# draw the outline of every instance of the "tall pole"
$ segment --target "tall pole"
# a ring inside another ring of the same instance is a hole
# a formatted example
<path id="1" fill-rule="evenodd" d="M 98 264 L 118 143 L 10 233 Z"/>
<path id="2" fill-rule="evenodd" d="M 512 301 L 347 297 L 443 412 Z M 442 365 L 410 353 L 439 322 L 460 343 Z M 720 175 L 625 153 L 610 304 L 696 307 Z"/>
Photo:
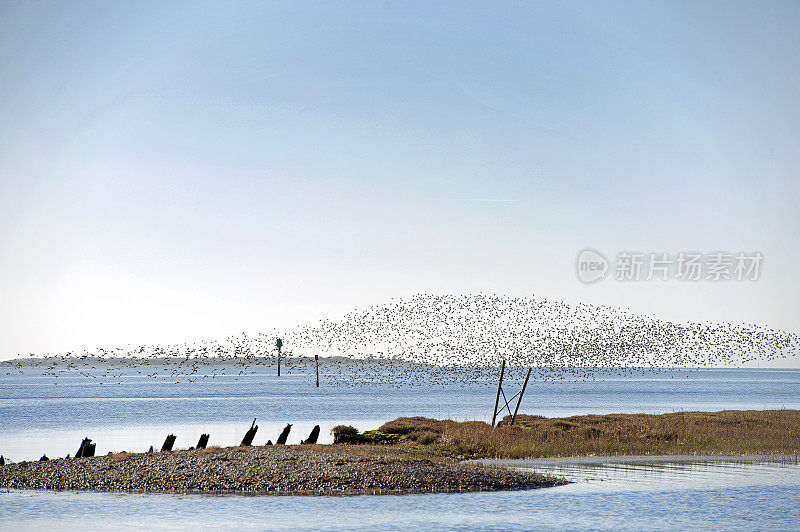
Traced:
<path id="1" fill-rule="evenodd" d="M 281 351 L 283 343 L 281 339 L 277 338 L 276 342 L 277 352 L 278 350 L 277 357 L 277 375 L 280 376 L 280 367 Z"/>
<path id="2" fill-rule="evenodd" d="M 497 409 L 499 402 L 499 397 L 500 397 L 503 378 L 505 365 L 505 360 L 502 360 L 501 371 L 498 386 L 492 421 L 492 427 L 494 427 L 497 413 Z"/>
<path id="3" fill-rule="evenodd" d="M 531 373 L 532 369 L 533 368 L 529 367 L 527 374 L 516 405 L 515 410 L 512 416 L 511 423 L 509 424 L 513 425 L 524 393 Z"/>
<path id="4" fill-rule="evenodd" d="M 319 368 L 318 355 L 314 355 L 315 359 L 316 375 L 316 387 L 319 387 Z"/>

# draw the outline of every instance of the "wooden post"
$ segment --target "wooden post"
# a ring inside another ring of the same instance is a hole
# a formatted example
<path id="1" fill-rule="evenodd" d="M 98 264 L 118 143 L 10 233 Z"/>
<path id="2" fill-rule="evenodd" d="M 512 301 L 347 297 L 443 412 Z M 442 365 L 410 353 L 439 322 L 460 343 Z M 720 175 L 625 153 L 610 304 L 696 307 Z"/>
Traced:
<path id="1" fill-rule="evenodd" d="M 82 458 L 85 446 L 92 441 L 88 438 L 84 438 L 84 439 L 81 443 L 78 450 L 75 454 L 75 458 Z"/>
<path id="2" fill-rule="evenodd" d="M 92 440 L 88 438 L 84 438 L 84 439 L 80 445 L 79 449 L 74 458 L 79 458 L 90 457 L 94 456 L 96 445 L 92 443 Z"/>
<path id="3" fill-rule="evenodd" d="M 276 445 L 285 445 L 288 438 L 288 437 L 292 424 L 287 424 L 287 425 L 279 436 L 276 442 Z"/>
<path id="4" fill-rule="evenodd" d="M 501 392 L 504 372 L 505 366 L 505 360 L 502 360 L 501 371 L 498 386 L 492 420 L 491 426 L 494 427 L 497 413 L 497 408 L 499 404 L 499 400 Z"/>
<path id="5" fill-rule="evenodd" d="M 315 359 L 316 379 L 316 387 L 319 387 L 319 368 L 318 355 L 314 355 Z"/>
<path id="6" fill-rule="evenodd" d="M 281 351 L 283 343 L 281 339 L 282 338 L 277 338 L 276 343 L 276 347 L 278 351 L 277 358 L 277 375 L 280 376 L 280 367 Z"/>
<path id="7" fill-rule="evenodd" d="M 523 396 L 525 390 L 531 373 L 532 369 L 533 368 L 529 367 L 525 380 L 518 399 L 516 407 L 511 420 L 510 425 L 513 425 Z"/>
<path id="8" fill-rule="evenodd" d="M 197 445 L 197 449 L 205 449 L 207 446 L 208 441 L 210 436 L 209 434 L 202 434 L 199 440 Z"/>
<path id="9" fill-rule="evenodd" d="M 167 452 L 172 451 L 173 446 L 176 439 L 176 436 L 173 434 L 169 434 L 166 438 L 164 444 L 162 445 L 161 452 Z"/>
<path id="10" fill-rule="evenodd" d="M 316 444 L 320 433 L 320 425 L 315 425 L 311 432 L 309 436 L 306 440 L 301 441 L 301 444 Z"/>
<path id="11" fill-rule="evenodd" d="M 255 423 L 256 419 L 254 419 L 252 424 L 250 428 L 246 433 L 240 445 L 243 446 L 250 446 L 259 427 Z"/>

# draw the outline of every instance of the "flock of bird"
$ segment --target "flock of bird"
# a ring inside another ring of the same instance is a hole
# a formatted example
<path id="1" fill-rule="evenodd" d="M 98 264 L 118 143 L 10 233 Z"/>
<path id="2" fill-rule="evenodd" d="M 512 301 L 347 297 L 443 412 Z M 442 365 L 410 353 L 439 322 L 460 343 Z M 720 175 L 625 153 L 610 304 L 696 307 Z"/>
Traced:
<path id="1" fill-rule="evenodd" d="M 126 372 L 177 383 L 219 378 L 243 379 L 277 363 L 276 338 L 283 338 L 282 366 L 287 373 L 313 373 L 314 354 L 322 356 L 324 363 L 321 376 L 328 384 L 347 386 L 380 383 L 396 387 L 418 384 L 451 384 L 490 383 L 496 380 L 497 369 L 503 359 L 512 370 L 534 367 L 532 378 L 543 380 L 592 380 L 606 370 L 626 375 L 647 368 L 672 367 L 691 368 L 734 367 L 757 361 L 767 362 L 798 355 L 799 335 L 762 326 L 712 322 L 679 324 L 607 306 L 575 305 L 532 297 L 512 297 L 493 295 L 419 295 L 347 314 L 342 319 L 326 321 L 287 332 L 268 331 L 253 335 L 232 336 L 222 341 L 207 341 L 177 345 L 106 349 L 32 359 L 27 365 L 18 359 L 4 363 L 7 375 L 33 364 L 56 378 L 67 372 L 110 383 L 119 381 Z"/>

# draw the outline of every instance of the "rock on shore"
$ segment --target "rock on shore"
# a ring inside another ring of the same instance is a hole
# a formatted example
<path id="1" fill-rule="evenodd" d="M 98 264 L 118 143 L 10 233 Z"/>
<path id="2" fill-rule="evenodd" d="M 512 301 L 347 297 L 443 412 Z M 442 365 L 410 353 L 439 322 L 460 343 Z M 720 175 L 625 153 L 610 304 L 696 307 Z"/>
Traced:
<path id="1" fill-rule="evenodd" d="M 370 448 L 362 446 L 319 446 L 315 445 L 214 448 L 148 454 L 118 453 L 114 455 L 76 459 L 55 459 L 44 462 L 22 462 L 0 466 L 0 487 L 18 489 L 80 490 L 97 491 L 195 493 L 304 494 L 308 495 L 430 493 L 531 489 L 562 484 L 562 480 L 490 467 L 461 463 L 436 457 L 414 456 L 382 448 Z"/>

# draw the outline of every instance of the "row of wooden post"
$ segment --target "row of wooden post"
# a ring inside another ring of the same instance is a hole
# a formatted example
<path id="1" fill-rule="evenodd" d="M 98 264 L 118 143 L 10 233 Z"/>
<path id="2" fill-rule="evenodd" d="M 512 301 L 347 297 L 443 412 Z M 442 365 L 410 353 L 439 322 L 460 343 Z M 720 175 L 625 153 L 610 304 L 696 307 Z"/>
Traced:
<path id="1" fill-rule="evenodd" d="M 79 448 L 75 455 L 75 458 L 91 457 L 95 455 L 96 445 L 91 439 L 85 438 L 81 443 Z M 250 427 L 246 432 L 239 446 L 251 446 L 258 428 L 255 418 Z M 307 439 L 301 441 L 301 444 L 316 444 L 320 433 L 320 425 L 315 425 Z M 161 448 L 161 452 L 171 452 L 177 437 L 173 434 L 169 434 L 166 438 Z M 276 441 L 276 445 L 285 445 L 289 435 L 292 424 L 287 424 Z M 202 434 L 195 448 L 198 449 L 206 449 L 210 436 L 209 434 Z M 272 445 L 272 441 L 268 440 L 267 445 Z M 153 452 L 152 445 L 149 452 Z M 0 464 L 4 465 L 4 459 Z"/>
<path id="2" fill-rule="evenodd" d="M 81 443 L 78 450 L 75 454 L 74 458 L 83 458 L 95 456 L 96 444 L 91 439 L 87 437 Z M 258 429 L 254 419 L 252 424 L 245 434 L 240 446 L 251 446 L 256 433 Z M 320 425 L 315 425 L 307 439 L 301 440 L 301 444 L 316 444 L 320 433 Z M 177 437 L 173 434 L 169 434 L 166 438 L 161 448 L 161 452 L 171 452 Z M 276 445 L 285 445 L 289 435 L 292 424 L 287 424 L 276 441 Z M 198 449 L 206 449 L 210 436 L 209 434 L 202 434 L 195 448 Z M 5 465 L 5 458 L 0 454 L 0 466 Z M 43 455 L 40 461 L 44 461 L 48 460 L 47 456 Z M 155 452 L 153 446 L 150 446 L 149 453 Z M 271 440 L 268 440 L 266 445 L 273 445 Z M 66 458 L 70 458 L 68 454 Z"/>

